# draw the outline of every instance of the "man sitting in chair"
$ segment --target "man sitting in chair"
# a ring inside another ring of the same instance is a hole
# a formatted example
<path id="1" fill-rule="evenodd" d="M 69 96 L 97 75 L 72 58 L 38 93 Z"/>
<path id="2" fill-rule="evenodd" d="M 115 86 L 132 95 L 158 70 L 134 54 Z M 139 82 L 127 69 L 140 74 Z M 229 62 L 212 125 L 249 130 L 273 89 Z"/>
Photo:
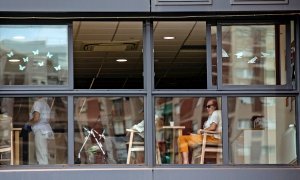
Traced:
<path id="1" fill-rule="evenodd" d="M 196 134 L 185 135 L 181 136 L 178 137 L 179 149 L 180 154 L 181 152 L 183 164 L 189 164 L 189 160 L 188 156 L 189 152 L 188 153 L 189 146 L 193 147 L 196 145 L 201 143 L 203 139 L 203 135 L 201 134 L 203 130 L 203 129 L 199 129 Z M 221 131 L 221 116 L 220 118 L 217 111 L 218 109 L 218 104 L 216 99 L 209 99 L 206 105 L 206 109 L 209 115 L 207 121 L 205 121 L 204 125 L 204 130 L 207 131 Z M 207 138 L 207 142 L 210 143 L 216 143 L 216 144 L 221 142 L 221 139 L 220 134 L 216 134 L 212 135 L 208 135 Z"/>

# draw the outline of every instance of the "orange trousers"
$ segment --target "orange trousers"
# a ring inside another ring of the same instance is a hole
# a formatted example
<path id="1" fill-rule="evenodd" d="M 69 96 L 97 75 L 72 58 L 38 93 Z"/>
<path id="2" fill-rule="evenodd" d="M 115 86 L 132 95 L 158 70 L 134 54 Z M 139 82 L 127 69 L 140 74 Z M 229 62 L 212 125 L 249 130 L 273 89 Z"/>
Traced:
<path id="1" fill-rule="evenodd" d="M 188 147 L 196 146 L 196 145 L 201 143 L 203 139 L 203 135 L 199 134 L 190 134 L 192 135 L 187 135 L 179 136 L 178 139 L 179 152 L 188 152 Z M 207 138 L 207 142 L 212 143 L 220 143 L 221 141 L 220 139 L 216 138 L 213 136 L 208 135 Z"/>

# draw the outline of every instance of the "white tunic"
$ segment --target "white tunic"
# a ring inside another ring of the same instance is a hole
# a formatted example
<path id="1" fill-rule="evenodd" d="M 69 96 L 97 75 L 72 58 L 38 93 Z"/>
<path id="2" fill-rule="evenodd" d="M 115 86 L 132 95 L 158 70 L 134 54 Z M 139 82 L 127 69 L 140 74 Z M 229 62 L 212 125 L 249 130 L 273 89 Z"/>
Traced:
<path id="1" fill-rule="evenodd" d="M 52 128 L 51 127 L 49 123 L 50 117 L 50 112 L 51 112 L 50 108 L 45 100 L 46 99 L 41 98 L 36 101 L 35 101 L 30 113 L 30 119 L 34 118 L 33 117 L 33 113 L 36 112 L 40 113 L 40 118 L 39 122 L 35 123 L 32 127 L 33 132 L 36 133 L 37 131 L 41 131 L 42 134 L 53 134 Z"/>
<path id="2" fill-rule="evenodd" d="M 209 128 L 212 123 L 216 123 L 217 125 L 217 131 L 221 132 L 222 131 L 222 127 L 221 112 L 220 110 L 217 110 L 213 112 L 212 115 L 209 116 L 208 119 L 204 124 L 204 129 Z M 215 134 L 214 136 L 215 138 L 219 138 L 220 140 L 221 136 L 219 134 Z"/>

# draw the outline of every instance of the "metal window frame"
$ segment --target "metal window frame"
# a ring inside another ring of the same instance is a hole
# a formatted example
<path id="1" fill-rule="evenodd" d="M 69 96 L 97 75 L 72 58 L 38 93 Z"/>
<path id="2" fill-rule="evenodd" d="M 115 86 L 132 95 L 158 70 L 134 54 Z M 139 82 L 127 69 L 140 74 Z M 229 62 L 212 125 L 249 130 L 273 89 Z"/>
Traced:
<path id="1" fill-rule="evenodd" d="M 212 5 L 212 0 L 154 0 L 154 4 L 157 6 L 179 5 Z"/>
<path id="2" fill-rule="evenodd" d="M 276 86 L 266 90 L 255 87 L 255 91 L 246 88 L 241 90 L 234 87 L 225 90 L 215 88 L 211 85 L 207 85 L 213 89 L 190 90 L 182 89 L 154 89 L 154 79 L 153 30 L 153 23 L 152 19 L 143 20 L 143 41 L 144 45 L 143 52 L 143 67 L 144 89 L 130 90 L 122 89 L 118 90 L 114 89 L 77 90 L 73 89 L 74 80 L 73 67 L 73 51 L 71 45 L 69 51 L 69 67 L 70 71 L 69 78 L 70 83 L 66 90 L 57 88 L 51 89 L 47 87 L 45 91 L 39 91 L 40 89 L 34 89 L 26 88 L 27 91 L 23 91 L 24 88 L 16 88 L 16 91 L 9 91 L 12 89 L 3 89 L 0 93 L 0 97 L 25 97 L 42 95 L 49 96 L 67 96 L 68 100 L 68 159 L 68 167 L 78 167 L 74 162 L 74 103 L 74 97 L 81 96 L 144 96 L 145 140 L 145 161 L 144 165 L 109 164 L 97 165 L 97 168 L 143 168 L 147 167 L 154 168 L 168 168 L 172 167 L 181 168 L 191 168 L 198 167 L 210 168 L 221 167 L 229 165 L 230 158 L 228 136 L 228 117 L 227 100 L 229 96 L 282 96 L 287 95 L 296 97 L 296 116 L 297 118 L 300 111 L 299 88 L 300 88 L 299 65 L 299 54 L 300 29 L 299 25 L 300 23 L 299 16 L 295 22 L 296 36 L 295 35 L 296 48 L 296 85 L 297 89 L 280 89 Z M 185 97 L 189 97 L 193 96 L 200 97 L 220 97 L 221 101 L 223 124 L 223 165 L 182 165 L 178 164 L 174 165 L 168 164 L 160 166 L 155 163 L 155 138 L 154 111 L 154 99 L 161 96 L 166 97 L 172 97 L 176 96 Z M 300 119 L 296 118 L 297 158 L 299 166 L 300 158 L 300 151 L 299 147 L 300 141 Z M 65 165 L 56 164 L 44 167 L 40 166 L 25 166 L 29 169 L 56 167 L 65 167 Z M 219 44 L 220 34 L 217 37 L 217 48 L 218 60 L 221 53 Z M 211 26 L 206 20 L 207 28 L 206 34 L 210 36 Z M 95 168 L 94 164 L 89 165 L 79 166 L 81 168 Z M 207 52 L 207 64 L 211 64 L 211 55 Z M 207 38 L 207 48 L 210 49 L 211 39 Z M 71 32 L 69 38 L 69 43 L 73 44 Z M 263 167 L 273 167 L 269 164 L 263 165 Z M 217 28 L 217 32 L 221 31 L 220 24 Z M 218 63 L 218 75 L 222 75 L 219 71 L 219 60 Z M 9 169 L 15 169 L 20 167 L 13 166 Z M 220 80 L 220 76 L 218 76 L 218 85 Z M 277 168 L 282 165 L 276 164 Z M 207 74 L 211 76 L 211 71 Z M 290 166 L 285 164 L 281 166 Z M 208 76 L 208 80 L 212 80 Z"/>
<path id="3" fill-rule="evenodd" d="M 251 1 L 247 0 L 249 1 L 245 0 L 230 0 L 230 4 L 232 5 L 245 4 L 249 4 L 247 5 L 252 4 L 288 4 L 289 2 L 289 0 L 272 0 L 274 1 L 269 0 L 265 1 L 267 0 L 263 1 L 265 0 L 257 0 L 253 1 L 253 0 Z"/>

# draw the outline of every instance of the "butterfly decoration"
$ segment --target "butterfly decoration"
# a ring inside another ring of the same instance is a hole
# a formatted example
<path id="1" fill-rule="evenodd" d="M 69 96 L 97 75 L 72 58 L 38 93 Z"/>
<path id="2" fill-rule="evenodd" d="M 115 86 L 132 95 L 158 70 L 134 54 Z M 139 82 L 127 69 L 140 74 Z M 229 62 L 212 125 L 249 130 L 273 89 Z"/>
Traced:
<path id="1" fill-rule="evenodd" d="M 54 65 L 55 70 L 57 71 L 61 70 L 61 66 L 59 64 L 56 68 Z"/>
<path id="2" fill-rule="evenodd" d="M 19 65 L 19 70 L 22 71 L 27 67 L 25 66 Z"/>
<path id="3" fill-rule="evenodd" d="M 254 64 L 258 58 L 256 56 L 254 57 L 247 62 L 250 64 Z"/>
<path id="4" fill-rule="evenodd" d="M 24 63 L 25 62 L 28 62 L 29 61 L 29 57 L 25 57 L 27 58 L 23 58 Z"/>
<path id="5" fill-rule="evenodd" d="M 53 53 L 52 55 L 49 51 L 46 56 L 50 59 L 51 57 L 52 59 Z"/>
<path id="6" fill-rule="evenodd" d="M 243 58 L 241 57 L 245 54 L 243 52 L 239 52 L 234 55 L 236 55 L 238 59 Z"/>
<path id="7" fill-rule="evenodd" d="M 40 67 L 44 66 L 44 62 L 38 62 L 38 64 Z"/>
<path id="8" fill-rule="evenodd" d="M 14 54 L 12 51 L 6 55 L 9 57 L 12 57 Z"/>
<path id="9" fill-rule="evenodd" d="M 34 51 L 31 52 L 35 55 L 38 55 L 39 54 L 39 50 L 38 49 Z"/>

